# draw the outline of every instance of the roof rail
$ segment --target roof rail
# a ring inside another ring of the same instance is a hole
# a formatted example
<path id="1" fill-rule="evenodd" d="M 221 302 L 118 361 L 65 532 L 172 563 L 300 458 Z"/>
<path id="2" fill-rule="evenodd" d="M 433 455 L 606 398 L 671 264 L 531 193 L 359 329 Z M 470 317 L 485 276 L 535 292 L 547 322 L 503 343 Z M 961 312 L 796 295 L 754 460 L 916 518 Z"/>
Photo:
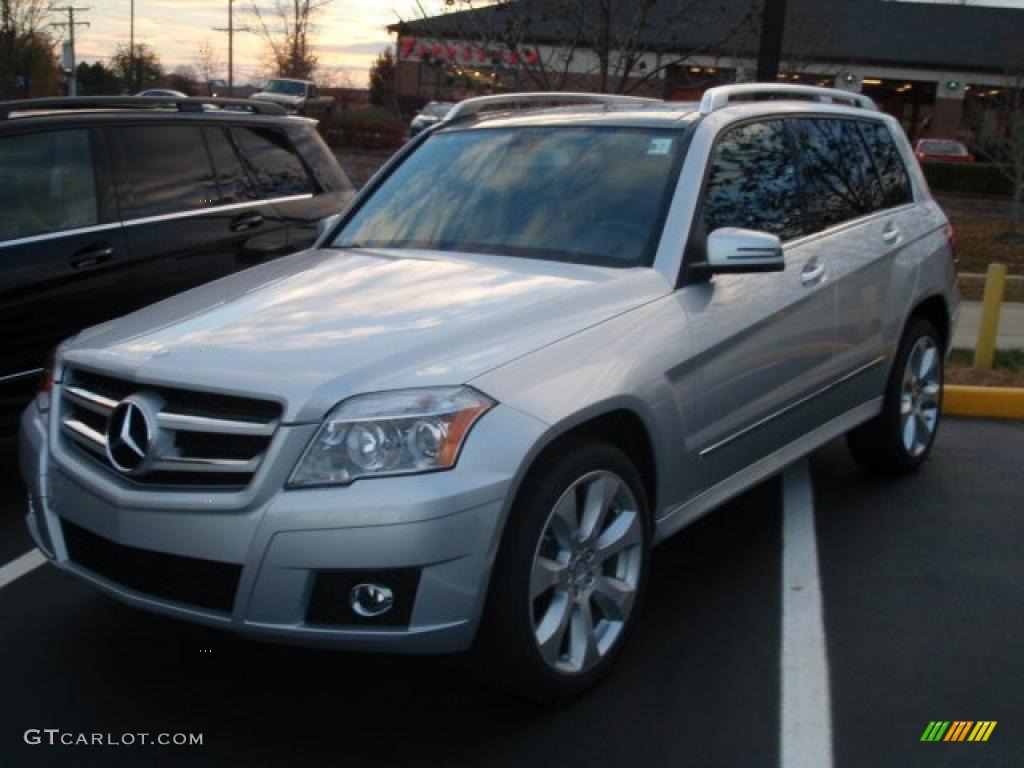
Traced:
<path id="1" fill-rule="evenodd" d="M 472 117 L 491 107 L 514 109 L 538 108 L 550 104 L 643 104 L 660 103 L 660 100 L 647 98 L 610 94 L 566 92 L 524 92 L 483 96 L 467 99 L 457 103 L 445 116 L 444 122 L 451 122 Z"/>
<path id="2" fill-rule="evenodd" d="M 706 115 L 725 107 L 736 101 L 751 101 L 784 99 L 805 100 L 850 106 L 877 111 L 878 107 L 871 98 L 862 94 L 832 88 L 772 83 L 752 83 L 722 86 L 711 88 L 706 91 L 701 101 L 700 114 Z"/>
<path id="3" fill-rule="evenodd" d="M 0 120 L 9 119 L 13 113 L 76 110 L 165 110 L 174 109 L 180 112 L 204 112 L 211 108 L 229 111 L 245 111 L 261 115 L 287 115 L 287 111 L 278 104 L 241 99 L 209 97 L 178 97 L 88 96 L 90 97 L 28 99 L 0 102 Z"/>

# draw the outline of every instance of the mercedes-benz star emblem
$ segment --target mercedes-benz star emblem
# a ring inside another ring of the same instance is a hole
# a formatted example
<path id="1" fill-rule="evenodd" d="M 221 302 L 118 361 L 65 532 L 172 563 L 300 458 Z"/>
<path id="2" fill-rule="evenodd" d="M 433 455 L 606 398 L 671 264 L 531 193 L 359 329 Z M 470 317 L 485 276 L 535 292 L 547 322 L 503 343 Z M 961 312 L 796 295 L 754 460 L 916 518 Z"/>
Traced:
<path id="1" fill-rule="evenodd" d="M 146 461 L 152 440 L 150 421 L 146 412 L 140 404 L 132 400 L 124 400 L 116 406 L 109 419 L 107 430 L 107 456 L 114 467 L 123 473 L 130 474 L 139 470 Z"/>

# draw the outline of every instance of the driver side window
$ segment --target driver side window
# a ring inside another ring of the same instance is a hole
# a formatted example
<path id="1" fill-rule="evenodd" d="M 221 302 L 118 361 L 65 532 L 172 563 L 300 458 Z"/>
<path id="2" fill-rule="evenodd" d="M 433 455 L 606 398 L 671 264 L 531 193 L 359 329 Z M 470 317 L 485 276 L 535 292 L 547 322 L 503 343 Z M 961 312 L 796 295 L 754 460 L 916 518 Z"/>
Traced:
<path id="1" fill-rule="evenodd" d="M 796 169 L 791 156 L 785 121 L 769 120 L 743 125 L 726 131 L 716 145 L 711 157 L 703 210 L 705 230 L 708 234 L 721 227 L 737 227 L 775 234 L 784 241 L 803 236 L 803 230 Z"/>

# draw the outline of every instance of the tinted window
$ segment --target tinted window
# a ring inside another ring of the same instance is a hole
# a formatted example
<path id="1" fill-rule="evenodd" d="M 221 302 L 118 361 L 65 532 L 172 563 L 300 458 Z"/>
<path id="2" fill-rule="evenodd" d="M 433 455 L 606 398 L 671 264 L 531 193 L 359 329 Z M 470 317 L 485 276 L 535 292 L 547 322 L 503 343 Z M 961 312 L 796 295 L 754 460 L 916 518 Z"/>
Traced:
<path id="1" fill-rule="evenodd" d="M 242 165 L 241 161 L 228 139 L 226 132 L 220 127 L 204 128 L 203 132 L 216 174 L 222 204 L 236 203 L 259 199 L 259 192 Z"/>
<path id="2" fill-rule="evenodd" d="M 886 126 L 879 123 L 861 122 L 860 127 L 875 163 L 882 186 L 884 207 L 892 207 L 912 202 L 912 195 L 910 181 L 904 164 L 894 140 Z"/>
<path id="3" fill-rule="evenodd" d="M 91 145 L 87 131 L 83 129 L 10 136 L 0 139 L 0 241 L 93 225 L 98 222 L 98 208 Z"/>
<path id="4" fill-rule="evenodd" d="M 838 119 L 808 119 L 796 120 L 799 158 L 802 174 L 808 228 L 817 231 L 871 213 L 883 204 L 881 192 L 872 162 L 855 123 Z"/>
<path id="5" fill-rule="evenodd" d="M 802 235 L 801 214 L 798 198 L 796 170 L 790 158 L 786 128 L 783 121 L 774 120 L 746 125 L 727 131 L 716 146 L 712 156 L 704 206 L 704 221 L 708 233 L 722 227 L 738 227 L 772 233 L 785 240 Z"/>
<path id="6" fill-rule="evenodd" d="M 354 194 L 354 187 L 340 167 L 337 160 L 315 130 L 302 130 L 293 135 L 296 144 L 308 167 L 310 167 L 320 190 L 324 192 L 345 192 Z"/>
<path id="7" fill-rule="evenodd" d="M 573 127 L 533 127 L 525 129 L 488 129 L 447 132 L 433 135 L 385 180 L 345 227 L 336 243 L 340 247 L 367 246 L 462 251 L 623 266 L 643 264 L 659 234 L 666 201 L 682 149 L 683 135 L 673 130 Z"/>
<path id="8" fill-rule="evenodd" d="M 114 128 L 112 144 L 117 162 L 118 181 L 129 188 L 132 201 L 130 217 L 140 217 L 198 209 L 219 203 L 219 192 L 199 126 L 139 126 Z"/>
<path id="9" fill-rule="evenodd" d="M 251 174 L 256 178 L 265 196 L 270 198 L 313 193 L 313 188 L 311 182 L 301 161 L 282 132 L 273 129 L 242 127 L 233 127 L 232 131 L 247 163 Z"/>

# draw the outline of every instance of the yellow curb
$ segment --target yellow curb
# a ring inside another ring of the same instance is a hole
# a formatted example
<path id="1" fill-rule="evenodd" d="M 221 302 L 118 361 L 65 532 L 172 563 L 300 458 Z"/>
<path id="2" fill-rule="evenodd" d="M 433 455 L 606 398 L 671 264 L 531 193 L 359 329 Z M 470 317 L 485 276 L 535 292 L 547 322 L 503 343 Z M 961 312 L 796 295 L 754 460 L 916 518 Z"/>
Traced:
<path id="1" fill-rule="evenodd" d="M 1024 388 L 948 385 L 943 388 L 943 412 L 947 415 L 1011 419 L 1024 419 Z"/>

